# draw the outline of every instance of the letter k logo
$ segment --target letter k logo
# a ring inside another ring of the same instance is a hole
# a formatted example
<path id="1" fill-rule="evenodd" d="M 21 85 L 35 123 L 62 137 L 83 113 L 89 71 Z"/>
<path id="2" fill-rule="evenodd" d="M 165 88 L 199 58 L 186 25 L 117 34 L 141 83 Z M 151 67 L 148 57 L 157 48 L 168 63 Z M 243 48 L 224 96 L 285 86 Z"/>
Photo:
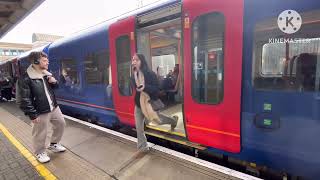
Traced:
<path id="1" fill-rule="evenodd" d="M 302 23 L 302 19 L 299 13 L 293 10 L 284 10 L 278 17 L 278 26 L 280 30 L 287 34 L 292 34 L 298 31 L 301 27 Z"/>
<path id="2" fill-rule="evenodd" d="M 286 25 L 288 28 L 289 24 L 293 27 L 295 26 L 292 24 L 293 17 L 286 17 Z M 290 19 L 289 20 L 289 18 L 290 18 Z"/>

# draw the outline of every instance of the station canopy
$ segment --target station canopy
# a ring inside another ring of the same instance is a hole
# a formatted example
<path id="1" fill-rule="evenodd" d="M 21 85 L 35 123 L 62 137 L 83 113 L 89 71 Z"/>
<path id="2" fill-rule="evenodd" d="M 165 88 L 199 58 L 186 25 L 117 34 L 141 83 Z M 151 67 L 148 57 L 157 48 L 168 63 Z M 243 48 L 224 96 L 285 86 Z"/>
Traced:
<path id="1" fill-rule="evenodd" d="M 12 29 L 20 22 L 29 14 L 41 4 L 45 0 L 0 0 L 0 38 L 1 38 Z"/>

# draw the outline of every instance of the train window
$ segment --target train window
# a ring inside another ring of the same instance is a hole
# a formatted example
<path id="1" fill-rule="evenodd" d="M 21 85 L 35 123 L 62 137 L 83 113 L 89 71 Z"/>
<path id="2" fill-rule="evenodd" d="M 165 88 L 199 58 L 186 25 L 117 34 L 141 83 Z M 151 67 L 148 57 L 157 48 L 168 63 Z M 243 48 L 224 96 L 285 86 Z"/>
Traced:
<path id="1" fill-rule="evenodd" d="M 125 35 L 118 38 L 117 38 L 116 43 L 116 47 L 117 67 L 118 87 L 121 94 L 121 95 L 126 96 L 131 96 L 132 92 L 130 84 L 130 74 L 131 62 L 130 45 L 130 41 L 129 36 Z"/>
<path id="2" fill-rule="evenodd" d="M 174 54 L 170 54 L 168 55 L 164 55 L 152 56 L 152 70 L 157 73 L 158 76 L 162 78 L 167 76 L 168 75 L 173 73 L 174 69 L 176 63 L 175 56 Z"/>
<path id="3" fill-rule="evenodd" d="M 60 78 L 62 83 L 67 86 L 71 86 L 80 84 L 78 72 L 77 66 L 77 62 L 73 59 L 71 58 L 61 59 L 61 71 Z"/>
<path id="4" fill-rule="evenodd" d="M 11 56 L 17 55 L 16 50 L 12 49 L 10 51 L 9 49 L 10 55 Z"/>
<path id="5" fill-rule="evenodd" d="M 158 74 L 161 78 L 165 78 L 168 75 L 173 73 L 176 64 L 180 64 L 180 60 L 178 57 L 178 53 L 180 53 L 179 48 L 181 40 L 181 29 L 180 20 L 176 21 L 170 22 L 173 24 L 167 24 L 160 26 L 156 29 L 152 29 L 152 31 L 149 31 L 150 48 L 149 52 L 151 53 L 151 64 L 152 70 Z"/>
<path id="6" fill-rule="evenodd" d="M 267 90 L 307 91 L 319 91 L 320 55 L 320 33 L 315 30 L 320 28 L 320 11 L 311 13 L 309 12 L 301 13 L 302 18 L 304 23 L 303 23 L 301 28 L 298 32 L 291 34 L 285 34 L 277 27 L 277 18 L 268 19 L 257 23 L 254 34 L 255 42 L 253 68 L 253 84 L 256 89 Z M 310 22 L 318 22 L 316 23 L 308 23 Z"/>
<path id="7" fill-rule="evenodd" d="M 88 55 L 87 56 L 84 63 L 85 65 L 85 75 L 86 83 L 89 84 L 109 84 L 109 73 L 108 69 L 109 65 L 109 54 L 107 50 L 103 50 L 103 51 L 92 53 Z"/>
<path id="8" fill-rule="evenodd" d="M 223 14 L 219 13 L 211 13 L 198 17 L 194 22 L 192 28 L 192 69 L 192 96 L 198 103 L 216 104 L 220 103 L 223 99 L 223 85 L 224 67 L 223 63 L 224 59 L 224 43 L 225 23 L 225 19 Z"/>
<path id="9" fill-rule="evenodd" d="M 10 51 L 8 50 L 4 50 L 4 55 L 7 56 L 11 55 Z"/>

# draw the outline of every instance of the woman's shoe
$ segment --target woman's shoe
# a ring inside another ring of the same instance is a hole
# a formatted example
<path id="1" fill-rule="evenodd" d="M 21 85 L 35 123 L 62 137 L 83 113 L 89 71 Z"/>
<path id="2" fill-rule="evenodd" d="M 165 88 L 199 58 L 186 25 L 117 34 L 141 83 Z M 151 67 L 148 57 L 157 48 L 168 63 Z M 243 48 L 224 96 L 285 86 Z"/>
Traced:
<path id="1" fill-rule="evenodd" d="M 145 147 L 138 150 L 141 152 L 146 153 L 150 151 L 150 148 L 149 147 Z"/>
<path id="2" fill-rule="evenodd" d="M 173 120 L 174 120 L 171 125 L 171 132 L 172 130 L 173 132 L 176 127 L 178 122 L 178 116 L 173 116 Z"/>

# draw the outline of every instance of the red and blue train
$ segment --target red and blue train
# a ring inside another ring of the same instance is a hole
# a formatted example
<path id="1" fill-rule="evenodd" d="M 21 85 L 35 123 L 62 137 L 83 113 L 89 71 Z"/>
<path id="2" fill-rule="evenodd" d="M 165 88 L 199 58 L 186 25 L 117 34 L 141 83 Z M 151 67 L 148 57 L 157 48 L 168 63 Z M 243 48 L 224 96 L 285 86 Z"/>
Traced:
<path id="1" fill-rule="evenodd" d="M 168 105 L 163 113 L 180 116 L 176 131 L 169 131 L 167 126 L 147 125 L 147 133 L 157 136 L 166 134 L 169 140 L 177 142 L 183 141 L 192 145 L 200 145 L 209 151 L 274 169 L 308 179 L 317 179 L 320 175 L 320 144 L 317 139 L 320 135 L 320 0 L 288 0 L 284 1 L 274 0 L 263 1 L 251 0 L 185 0 L 181 1 L 169 1 L 150 8 L 145 8 L 112 22 L 103 23 L 53 43 L 41 49 L 49 55 L 50 63 L 50 71 L 60 80 L 60 87 L 56 92 L 61 108 L 65 114 L 84 117 L 93 122 L 110 127 L 122 125 L 134 126 L 134 92 L 130 86 L 131 57 L 136 52 L 144 54 L 151 68 L 157 73 L 161 86 L 161 99 Z M 11 62 L 14 69 L 27 67 L 26 55 Z M 17 76 L 22 70 L 11 71 L 12 76 Z"/>

